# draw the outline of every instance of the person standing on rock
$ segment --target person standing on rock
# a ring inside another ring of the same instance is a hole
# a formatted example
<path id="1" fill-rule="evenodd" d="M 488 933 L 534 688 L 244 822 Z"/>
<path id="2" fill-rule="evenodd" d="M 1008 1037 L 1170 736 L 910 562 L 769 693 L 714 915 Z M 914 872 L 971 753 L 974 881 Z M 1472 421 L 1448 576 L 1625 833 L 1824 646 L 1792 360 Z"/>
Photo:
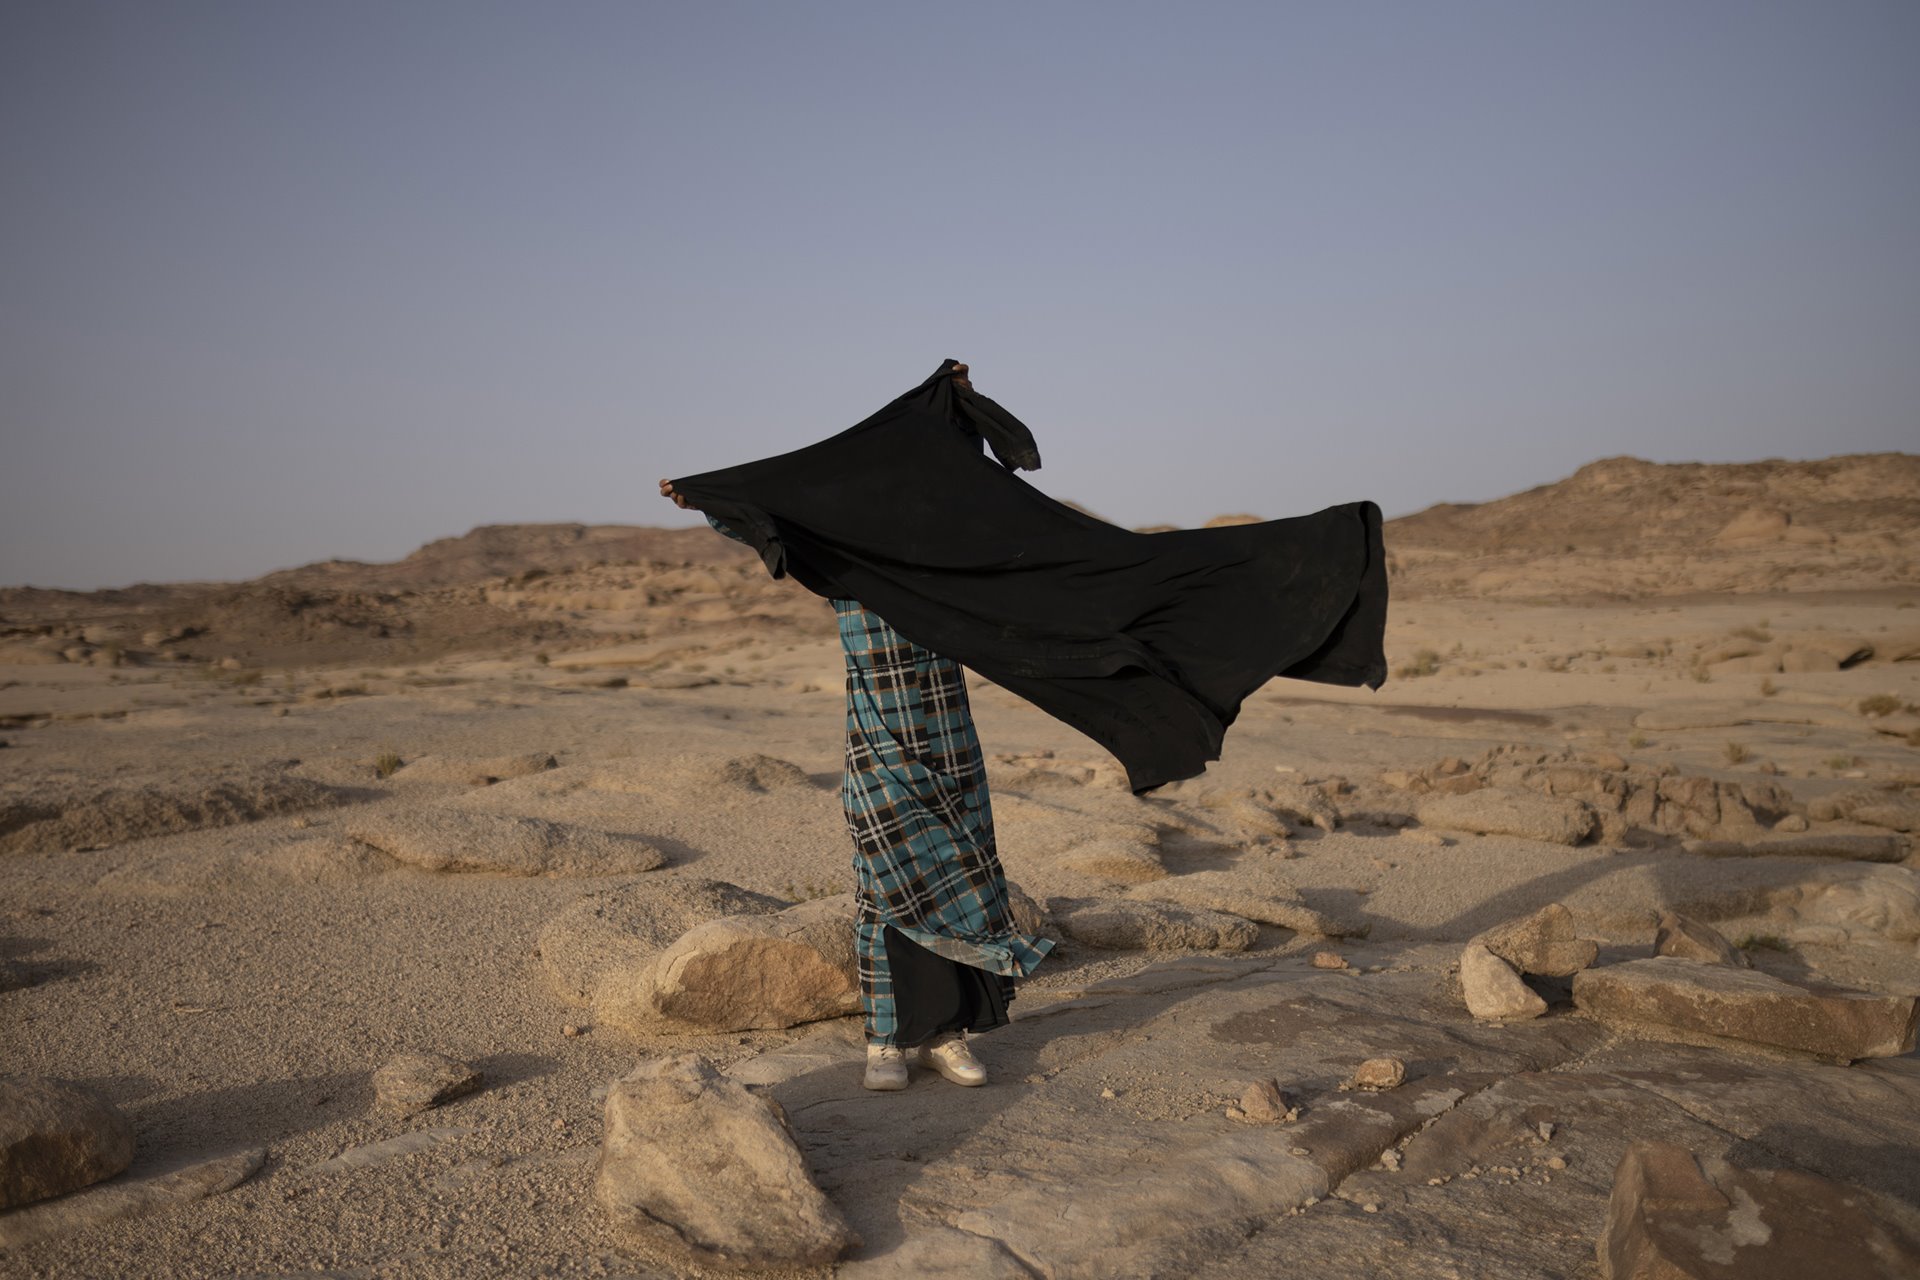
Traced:
<path id="1" fill-rule="evenodd" d="M 659 482 L 661 493 L 757 551 L 772 577 L 788 576 L 834 605 L 847 666 L 846 818 L 856 846 L 860 980 L 867 1017 L 869 1088 L 903 1088 L 910 1055 L 964 1085 L 985 1081 L 966 1034 L 1004 1024 L 1015 978 L 1029 975 L 1053 944 L 1015 929 L 996 846 L 983 760 L 969 710 L 963 667 L 1085 734 L 1120 761 L 1136 794 L 1204 771 L 1248 697 L 1276 676 L 1377 689 L 1384 680 L 1387 579 L 1378 504 L 1354 500 L 1294 518 L 1146 534 L 1118 527 L 1052 498 L 1014 473 L 1040 468 L 1038 445 L 1024 423 L 973 388 L 967 366 L 950 358 L 920 384 L 848 429 L 809 446 L 737 466 Z"/>
<path id="2" fill-rule="evenodd" d="M 833 598 L 846 670 L 846 727 L 843 808 L 856 851 L 856 947 L 867 1044 L 866 1089 L 897 1090 L 908 1086 L 910 1064 L 918 1062 L 960 1086 L 983 1085 L 988 1072 L 972 1051 L 967 1035 L 1005 1025 L 1016 978 L 1028 975 L 1055 945 L 1050 940 L 1015 931 L 1007 882 L 997 855 L 984 757 L 975 731 L 962 667 L 904 638 L 876 613 L 852 599 Z M 662 479 L 659 491 L 685 509 L 694 505 Z M 725 536 L 745 540 L 710 515 L 708 523 Z"/>

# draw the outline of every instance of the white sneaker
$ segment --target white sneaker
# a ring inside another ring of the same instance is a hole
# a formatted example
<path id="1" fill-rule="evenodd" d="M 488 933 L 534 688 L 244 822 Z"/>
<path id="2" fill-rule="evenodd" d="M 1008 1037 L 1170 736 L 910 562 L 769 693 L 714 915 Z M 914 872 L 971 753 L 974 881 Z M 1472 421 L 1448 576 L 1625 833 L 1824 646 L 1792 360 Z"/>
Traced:
<path id="1" fill-rule="evenodd" d="M 966 1035 L 964 1031 L 944 1036 L 922 1047 L 919 1057 L 923 1064 L 931 1066 L 950 1082 L 965 1086 L 976 1086 L 986 1084 L 987 1074 L 985 1067 L 975 1058 L 967 1044 Z"/>
<path id="2" fill-rule="evenodd" d="M 866 1089 L 888 1091 L 906 1089 L 909 1079 L 909 1069 L 905 1051 L 896 1045 L 871 1044 L 867 1048 L 867 1062 L 863 1084 Z"/>

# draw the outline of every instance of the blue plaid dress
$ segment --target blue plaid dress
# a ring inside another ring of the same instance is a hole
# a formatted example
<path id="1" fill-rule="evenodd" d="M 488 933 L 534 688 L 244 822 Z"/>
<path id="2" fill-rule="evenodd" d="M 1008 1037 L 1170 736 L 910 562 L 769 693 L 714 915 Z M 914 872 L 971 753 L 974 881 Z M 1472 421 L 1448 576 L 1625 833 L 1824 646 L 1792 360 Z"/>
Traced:
<path id="1" fill-rule="evenodd" d="M 895 1043 L 903 1022 L 895 970 L 902 943 L 888 944 L 888 930 L 932 955 L 911 957 L 915 989 L 997 979 L 997 1019 L 1012 996 L 1013 978 L 1029 974 L 1054 945 L 1049 939 L 1013 932 L 1005 877 L 997 856 L 984 761 L 971 715 L 961 666 L 911 642 L 854 600 L 836 598 L 834 605 L 846 662 L 847 724 L 843 809 L 855 847 L 858 910 L 856 925 L 862 994 L 868 1042 Z M 934 957 L 983 974 L 948 974 Z"/>

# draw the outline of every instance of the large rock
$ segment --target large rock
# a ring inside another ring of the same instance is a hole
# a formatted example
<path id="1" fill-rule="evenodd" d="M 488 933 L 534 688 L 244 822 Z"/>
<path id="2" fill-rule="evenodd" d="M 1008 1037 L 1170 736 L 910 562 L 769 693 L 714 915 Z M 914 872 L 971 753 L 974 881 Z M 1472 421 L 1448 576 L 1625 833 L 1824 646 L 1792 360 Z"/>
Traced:
<path id="1" fill-rule="evenodd" d="M 860 1006 L 854 935 L 855 905 L 851 894 L 809 901 L 772 914 L 729 916 L 696 926 L 675 941 L 631 984 L 601 981 L 594 991 L 594 1009 L 601 1020 L 637 1033 L 693 1028 L 714 1031 L 780 1028 L 856 1012 Z"/>
<path id="2" fill-rule="evenodd" d="M 1528 916 L 1509 921 L 1485 931 L 1473 940 L 1521 973 L 1561 977 L 1571 975 L 1590 966 L 1598 954 L 1597 942 L 1575 936 L 1572 913 L 1560 903 L 1551 903 Z"/>
<path id="3" fill-rule="evenodd" d="M 1315 936 L 1339 936 L 1345 929 L 1306 905 L 1293 885 L 1273 870 L 1257 865 L 1242 865 L 1231 870 L 1202 871 L 1171 877 L 1137 887 L 1129 892 L 1128 898 L 1164 902 L 1229 914 Z"/>
<path id="4" fill-rule="evenodd" d="M 1479 943 L 1470 943 L 1463 950 L 1460 961 L 1460 978 L 1466 1005 L 1474 1018 L 1500 1022 L 1525 1020 L 1537 1017 L 1546 1012 L 1547 1006 L 1543 999 L 1523 982 L 1512 966 Z"/>
<path id="5" fill-rule="evenodd" d="M 593 830 L 537 818 L 477 812 L 445 805 L 390 807 L 356 814 L 345 824 L 348 835 L 399 860 L 433 871 L 498 872 L 521 875 L 611 875 L 651 870 L 664 865 L 667 856 L 656 846 L 638 836 Z"/>
<path id="6" fill-rule="evenodd" d="M 1655 954 L 1740 968 L 1751 968 L 1750 958 L 1715 929 L 1689 917 L 1670 912 L 1663 912 L 1658 923 L 1654 945 Z"/>
<path id="7" fill-rule="evenodd" d="M 1581 800 L 1502 788 L 1485 788 L 1463 794 L 1432 794 L 1422 797 L 1416 806 L 1416 817 L 1425 826 L 1488 835 L 1504 835 L 1566 845 L 1576 845 L 1594 830 L 1595 820 L 1592 810 Z"/>
<path id="8" fill-rule="evenodd" d="M 1161 902 L 1121 899 L 1056 899 L 1048 905 L 1056 926 L 1069 937 L 1084 944 L 1115 950 L 1244 950 L 1258 942 L 1258 926 L 1246 918 L 1206 909 Z"/>
<path id="9" fill-rule="evenodd" d="M 666 947 L 690 929 L 720 917 L 773 913 L 791 904 L 781 899 L 750 891 L 725 881 L 672 875 L 649 878 L 579 898 L 547 921 L 538 938 L 539 960 L 550 987 L 566 1004 L 589 1005 L 602 981 L 631 987 Z"/>
<path id="10" fill-rule="evenodd" d="M 1799 985 L 1763 973 L 1663 956 L 1589 969 L 1574 977 L 1573 991 L 1577 1008 L 1600 1021 L 1660 1038 L 1716 1037 L 1841 1059 L 1897 1056 L 1912 1051 L 1916 1042 L 1916 998 Z"/>
<path id="11" fill-rule="evenodd" d="M 1671 1143 L 1641 1140 L 1628 1148 L 1615 1173 L 1605 1226 L 1597 1250 L 1605 1280 L 1803 1280 L 1820 1275 L 1858 1280 L 1907 1280 L 1920 1274 L 1920 1244 L 1882 1217 L 1875 1197 L 1844 1184 L 1796 1170 L 1749 1170 Z"/>
<path id="12" fill-rule="evenodd" d="M 79 1189 L 123 1171 L 133 1159 L 134 1139 L 130 1123 L 110 1102 L 91 1090 L 67 1082 L 27 1076 L 0 1076 L 0 1208 L 8 1208 Z"/>
<path id="13" fill-rule="evenodd" d="M 483 1082 L 483 1073 L 467 1064 L 435 1052 L 410 1052 L 397 1055 L 376 1071 L 373 1078 L 377 1103 L 386 1110 L 400 1114 L 412 1114 L 432 1108 L 477 1090 Z"/>
<path id="14" fill-rule="evenodd" d="M 609 1088 L 595 1192 L 619 1232 L 644 1245 L 666 1248 L 699 1264 L 734 1268 L 815 1267 L 830 1264 L 860 1242 L 851 1227 L 813 1181 L 783 1109 L 775 1101 L 719 1074 L 704 1057 L 681 1055 L 642 1064 Z"/>

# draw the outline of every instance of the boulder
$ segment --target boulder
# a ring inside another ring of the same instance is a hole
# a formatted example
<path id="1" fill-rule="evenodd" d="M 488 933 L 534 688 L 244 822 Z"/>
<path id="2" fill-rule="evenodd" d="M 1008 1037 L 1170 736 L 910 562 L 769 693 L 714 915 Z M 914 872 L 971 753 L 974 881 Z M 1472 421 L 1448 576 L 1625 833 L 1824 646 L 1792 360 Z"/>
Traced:
<path id="1" fill-rule="evenodd" d="M 1576 845 L 1594 830 L 1594 813 L 1583 801 L 1505 788 L 1484 788 L 1461 795 L 1434 794 L 1421 797 L 1416 807 L 1416 818 L 1426 826 L 1486 835 L 1505 835 L 1565 845 Z"/>
<path id="2" fill-rule="evenodd" d="M 483 1081 L 482 1073 L 467 1064 L 435 1052 L 410 1052 L 395 1056 L 374 1073 L 373 1081 L 378 1105 L 387 1111 L 405 1115 L 424 1111 L 478 1090 Z"/>
<path id="3" fill-rule="evenodd" d="M 1463 950 L 1460 962 L 1460 979 L 1466 1004 L 1470 1013 L 1477 1019 L 1500 1022 L 1532 1019 L 1546 1013 L 1547 1003 L 1523 982 L 1513 967 L 1479 943 L 1469 943 Z"/>
<path id="4" fill-rule="evenodd" d="M 1292 884 L 1270 868 L 1256 863 L 1227 870 L 1200 871 L 1159 880 L 1131 889 L 1129 899 L 1157 901 L 1223 913 L 1262 923 L 1287 928 L 1299 933 L 1324 937 L 1339 936 L 1347 930 L 1305 904 Z"/>
<path id="5" fill-rule="evenodd" d="M 700 1265 L 734 1268 L 801 1268 L 828 1266 L 861 1242 L 840 1212 L 814 1182 L 785 1113 L 776 1101 L 720 1074 L 705 1058 L 689 1054 L 643 1063 L 609 1088 L 594 1192 L 618 1231 L 641 1245 L 662 1248 Z"/>
<path id="6" fill-rule="evenodd" d="M 549 987 L 567 1004 L 584 1006 L 593 1002 L 595 989 L 605 980 L 630 987 L 668 946 L 693 927 L 722 917 L 774 913 L 792 904 L 721 881 L 669 873 L 580 897 L 549 920 L 537 939 L 539 959 Z"/>
<path id="7" fill-rule="evenodd" d="M 0 1210 L 69 1192 L 117 1174 L 130 1164 L 135 1150 L 131 1124 L 108 1100 L 83 1086 L 46 1078 L 0 1075 Z"/>
<path id="8" fill-rule="evenodd" d="M 401 861 L 432 871 L 467 872 L 500 872 L 519 875 L 614 875 L 652 870 L 665 864 L 666 856 L 659 848 L 638 836 L 594 830 L 538 818 L 478 812 L 445 805 L 409 805 L 358 812 L 345 824 L 348 835 Z"/>
<path id="9" fill-rule="evenodd" d="M 1248 919 L 1207 909 L 1162 902 L 1121 899 L 1057 899 L 1050 903 L 1050 912 L 1058 928 L 1073 940 L 1093 946 L 1116 950 L 1244 950 L 1258 942 L 1259 927 Z"/>
<path id="10" fill-rule="evenodd" d="M 1916 999 L 1794 983 L 1759 972 L 1663 956 L 1585 970 L 1574 977 L 1573 996 L 1579 1011 L 1603 1023 L 1663 1039 L 1719 1038 L 1844 1060 L 1896 1056 L 1914 1050 L 1916 1039 Z"/>
<path id="11" fill-rule="evenodd" d="M 1709 925 L 1672 912 L 1664 912 L 1659 919 L 1654 946 L 1655 954 L 1738 968 L 1751 968 L 1751 961 L 1747 955 Z"/>
<path id="12" fill-rule="evenodd" d="M 1598 1252 L 1604 1280 L 1802 1280 L 1816 1276 L 1846 1277 L 1850 1280 L 1893 1280 L 1920 1275 L 1920 1244 L 1883 1215 L 1877 1198 L 1857 1188 L 1795 1169 L 1748 1170 L 1665 1141 L 1637 1141 L 1629 1147 L 1616 1169 Z"/>
<path id="13" fill-rule="evenodd" d="M 859 1011 L 860 1003 L 854 938 L 855 906 L 852 894 L 808 901 L 775 913 L 728 916 L 693 927 L 667 947 L 634 982 L 600 981 L 593 994 L 595 1013 L 607 1023 L 641 1034 L 692 1028 L 713 1031 L 782 1028 Z"/>
<path id="14" fill-rule="evenodd" d="M 1597 958 L 1597 942 L 1576 937 L 1571 912 L 1560 903 L 1551 903 L 1532 914 L 1488 929 L 1472 940 L 1523 974 L 1565 977 L 1587 968 Z"/>

